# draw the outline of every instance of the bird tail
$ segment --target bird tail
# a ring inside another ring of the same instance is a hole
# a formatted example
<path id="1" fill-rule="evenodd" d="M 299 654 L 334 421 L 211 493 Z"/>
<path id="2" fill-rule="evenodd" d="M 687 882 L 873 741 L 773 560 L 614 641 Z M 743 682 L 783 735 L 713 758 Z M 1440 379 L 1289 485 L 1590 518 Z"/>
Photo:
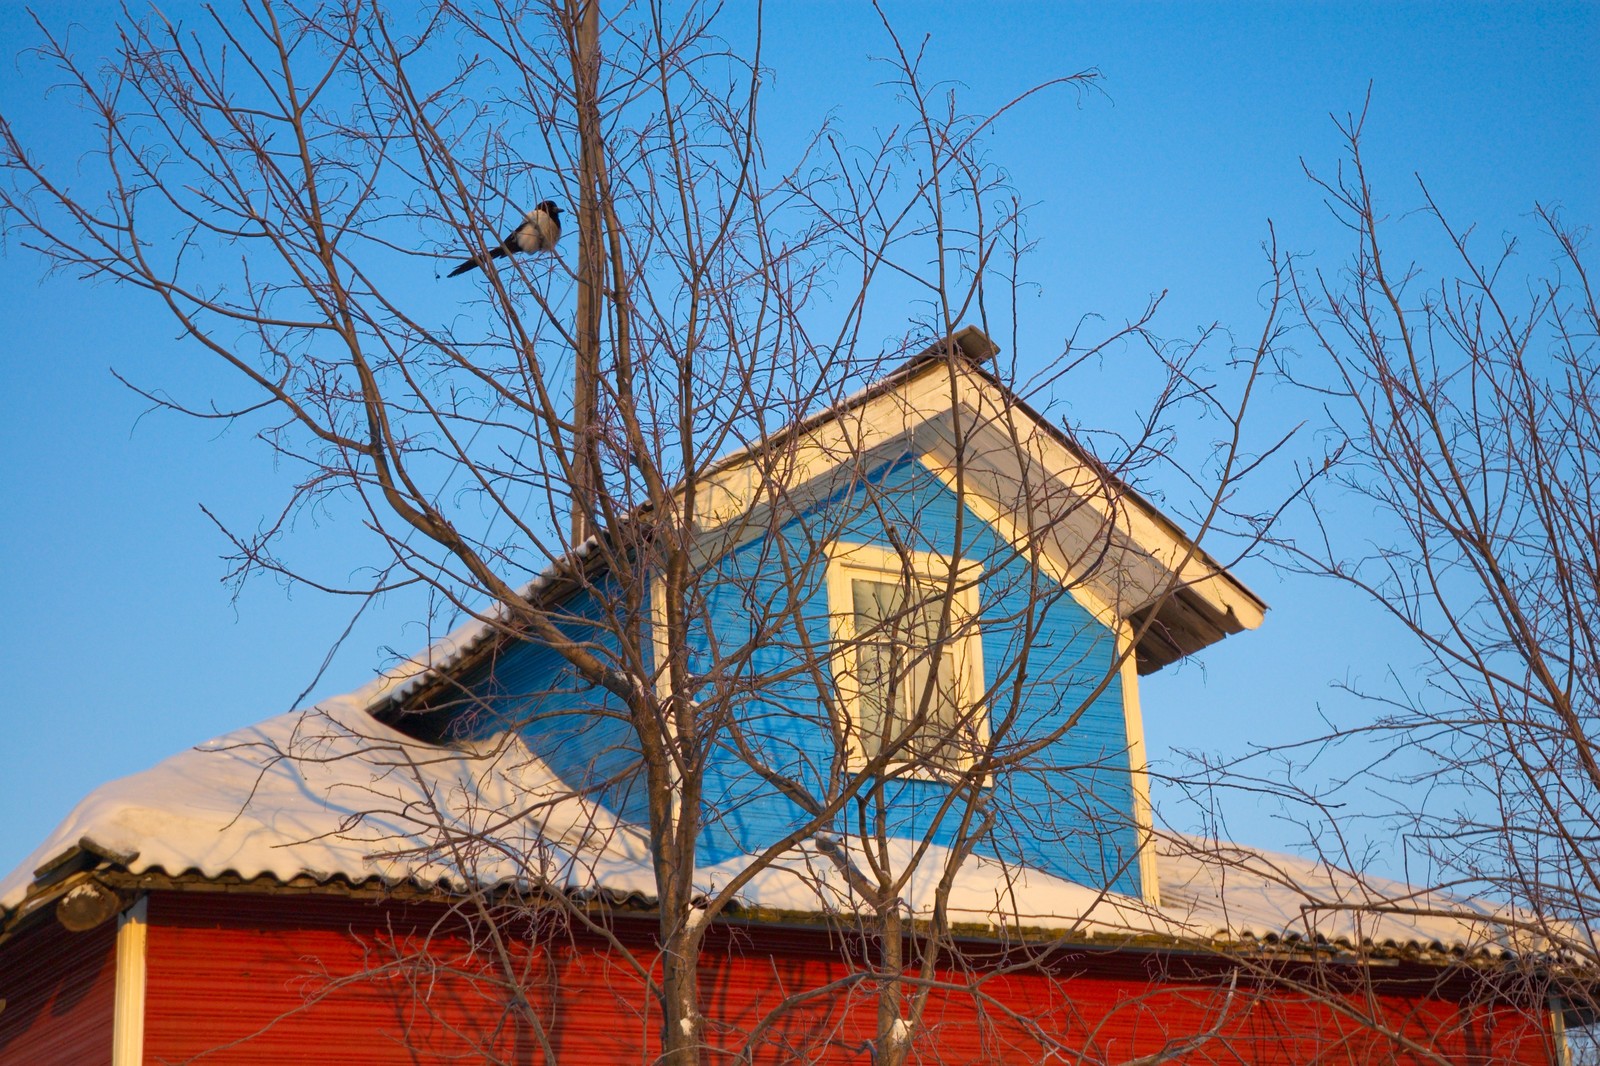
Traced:
<path id="1" fill-rule="evenodd" d="M 465 261 L 448 273 L 447 277 L 455 277 L 475 269 L 481 269 L 487 260 L 480 257 L 474 257 Z M 507 253 L 503 247 L 496 247 L 490 251 L 488 258 L 497 258 L 504 257 Z"/>

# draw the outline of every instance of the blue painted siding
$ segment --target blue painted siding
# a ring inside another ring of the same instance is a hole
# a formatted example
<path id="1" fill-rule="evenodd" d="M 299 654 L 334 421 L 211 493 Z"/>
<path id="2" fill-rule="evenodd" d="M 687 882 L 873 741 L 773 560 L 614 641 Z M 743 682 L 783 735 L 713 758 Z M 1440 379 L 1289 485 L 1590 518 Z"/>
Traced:
<path id="1" fill-rule="evenodd" d="M 1022 862 L 1076 881 L 1131 894 L 1140 892 L 1132 787 L 1120 677 L 1113 672 L 1115 636 L 1061 589 L 1044 584 L 1008 544 L 964 507 L 939 479 L 909 456 L 878 469 L 775 533 L 733 552 L 702 585 L 707 616 L 723 650 L 756 637 L 745 678 L 722 678 L 723 699 L 732 698 L 749 745 L 769 768 L 792 775 L 814 795 L 825 796 L 845 769 L 832 733 L 827 666 L 830 641 L 823 547 L 830 540 L 890 546 L 892 530 L 910 550 L 935 552 L 982 564 L 980 606 L 986 691 L 991 693 L 991 722 L 1003 749 L 1045 744 L 1018 772 L 997 775 L 986 801 L 997 825 L 978 853 Z M 755 772 L 731 743 L 709 764 L 706 782 L 708 822 L 701 845 L 707 863 L 751 851 L 780 838 L 804 820 L 801 810 Z M 959 805 L 934 824 L 949 788 L 936 780 L 900 780 L 848 805 L 835 826 L 842 832 L 873 824 L 881 813 L 890 835 L 952 844 L 963 812 Z M 794 673 L 801 660 L 817 664 L 815 671 Z"/>
<path id="2" fill-rule="evenodd" d="M 692 640 L 702 654 L 690 669 L 702 677 L 708 706 L 727 707 L 747 746 L 742 753 L 726 726 L 714 732 L 705 781 L 704 864 L 760 850 L 805 822 L 801 809 L 752 768 L 751 759 L 792 778 L 814 797 L 832 796 L 849 771 L 836 740 L 832 711 L 825 545 L 832 540 L 890 546 L 893 532 L 908 547 L 981 564 L 980 604 L 985 691 L 990 693 L 991 727 L 1005 749 L 1044 744 L 1022 770 L 996 775 L 985 802 L 997 824 L 978 852 L 1026 864 L 1078 882 L 1139 894 L 1132 788 L 1120 678 L 1112 672 L 1115 637 L 1059 587 L 1052 587 L 915 459 L 907 456 L 869 472 L 775 532 L 732 551 L 704 575 L 697 592 Z M 645 800 L 636 742 L 614 699 L 580 681 L 556 652 L 520 643 L 462 681 L 475 696 L 472 732 L 518 727 L 552 768 L 627 821 L 645 822 Z M 834 823 L 835 831 L 850 833 L 881 818 L 890 835 L 952 843 L 963 812 L 959 806 L 937 821 L 949 788 L 934 780 L 891 781 L 846 805 Z M 617 643 L 600 616 L 614 589 L 601 588 L 598 595 L 575 596 L 566 606 L 568 631 L 605 652 Z"/>
<path id="3" fill-rule="evenodd" d="M 462 675 L 461 688 L 471 696 L 463 698 L 456 718 L 460 735 L 480 737 L 513 728 L 522 732 L 530 747 L 567 783 L 590 794 L 596 801 L 623 819 L 643 824 L 649 818 L 637 740 L 620 701 L 601 687 L 589 685 L 559 653 L 544 645 L 520 642 L 507 646 L 496 659 Z M 615 603 L 617 589 L 603 579 L 593 592 L 579 592 L 563 603 L 557 625 L 574 640 L 584 641 L 602 660 L 617 654 L 616 626 L 606 617 L 608 603 Z"/>

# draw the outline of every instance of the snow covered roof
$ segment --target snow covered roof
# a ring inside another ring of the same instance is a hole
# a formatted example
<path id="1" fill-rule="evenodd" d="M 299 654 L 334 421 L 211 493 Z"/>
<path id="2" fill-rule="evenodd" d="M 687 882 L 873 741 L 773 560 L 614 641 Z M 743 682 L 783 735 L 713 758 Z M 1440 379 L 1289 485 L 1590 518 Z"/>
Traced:
<path id="1" fill-rule="evenodd" d="M 130 872 L 222 878 L 371 882 L 427 888 L 515 883 L 618 898 L 655 895 L 646 837 L 596 804 L 577 796 L 512 734 L 468 748 L 421 744 L 368 716 L 371 687 L 304 711 L 290 712 L 215 739 L 92 792 L 18 868 L 0 880 L 0 917 L 46 901 L 65 857 L 87 852 Z M 1361 879 L 1303 859 L 1176 835 L 1163 840 L 1158 858 L 1161 908 L 985 858 L 967 860 L 952 899 L 952 921 L 1002 927 L 1214 941 L 1297 939 L 1418 946 L 1467 954 L 1507 947 L 1489 911 L 1416 893 L 1402 884 Z M 849 889 L 815 841 L 751 880 L 739 898 L 748 907 L 820 914 L 854 909 Z M 698 872 L 708 893 L 744 868 L 736 858 Z M 936 876 L 913 878 L 906 903 L 925 913 Z"/>

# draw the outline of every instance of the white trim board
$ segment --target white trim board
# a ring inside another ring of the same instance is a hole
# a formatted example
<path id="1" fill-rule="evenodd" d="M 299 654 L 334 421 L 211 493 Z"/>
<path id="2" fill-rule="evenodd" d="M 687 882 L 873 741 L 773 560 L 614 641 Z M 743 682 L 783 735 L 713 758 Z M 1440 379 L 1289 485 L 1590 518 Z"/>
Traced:
<path id="1" fill-rule="evenodd" d="M 112 1064 L 116 1066 L 142 1066 L 143 1062 L 146 998 L 148 927 L 147 914 L 149 897 L 143 896 L 119 916 L 115 942 L 115 968 Z"/>

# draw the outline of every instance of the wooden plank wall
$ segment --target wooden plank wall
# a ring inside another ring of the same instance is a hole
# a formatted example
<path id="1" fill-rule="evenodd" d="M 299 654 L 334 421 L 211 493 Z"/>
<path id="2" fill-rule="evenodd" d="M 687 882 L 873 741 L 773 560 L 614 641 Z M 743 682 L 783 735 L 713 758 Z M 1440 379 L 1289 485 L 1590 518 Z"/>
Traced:
<path id="1" fill-rule="evenodd" d="M 83 933 L 68 932 L 48 914 L 0 945 L 0 1066 L 105 1066 L 111 1062 L 114 1009 L 116 920 L 111 920 Z"/>
<path id="2" fill-rule="evenodd" d="M 555 1063 L 649 1063 L 659 1019 L 637 976 L 597 938 L 546 925 L 513 927 L 507 960 L 538 1024 L 520 1018 L 508 985 L 500 982 L 490 938 L 474 936 L 436 906 L 380 905 L 330 897 L 164 893 L 151 898 L 146 1061 L 228 1064 L 334 1061 L 417 1066 L 458 1062 Z M 1510 1001 L 1487 999 L 1483 982 L 1424 966 L 1344 967 L 1333 972 L 1334 1004 L 1247 978 L 1232 977 L 1222 960 L 1139 951 L 1057 952 L 1046 965 L 1015 968 L 1022 956 L 982 956 L 991 949 L 973 944 L 966 968 L 946 968 L 912 1060 L 919 1063 L 1036 1063 L 1043 1060 L 1041 1034 L 1086 1053 L 1085 1061 L 1122 1061 L 1157 1053 L 1194 1034 L 1216 1032 L 1179 1059 L 1188 1064 L 1421 1063 L 1430 1061 L 1355 1020 L 1375 1008 L 1384 1026 L 1461 1064 L 1550 1063 L 1541 1002 L 1525 1013 Z M 753 1063 L 868 1063 L 875 1007 L 869 983 L 855 982 L 780 1010 L 787 1000 L 850 975 L 845 955 L 862 942 L 816 929 L 737 926 L 712 931 L 704 967 L 704 1007 L 717 1048 L 705 1061 L 730 1062 L 754 1041 Z M 622 940 L 647 954 L 652 921 L 633 917 L 615 927 Z"/>

